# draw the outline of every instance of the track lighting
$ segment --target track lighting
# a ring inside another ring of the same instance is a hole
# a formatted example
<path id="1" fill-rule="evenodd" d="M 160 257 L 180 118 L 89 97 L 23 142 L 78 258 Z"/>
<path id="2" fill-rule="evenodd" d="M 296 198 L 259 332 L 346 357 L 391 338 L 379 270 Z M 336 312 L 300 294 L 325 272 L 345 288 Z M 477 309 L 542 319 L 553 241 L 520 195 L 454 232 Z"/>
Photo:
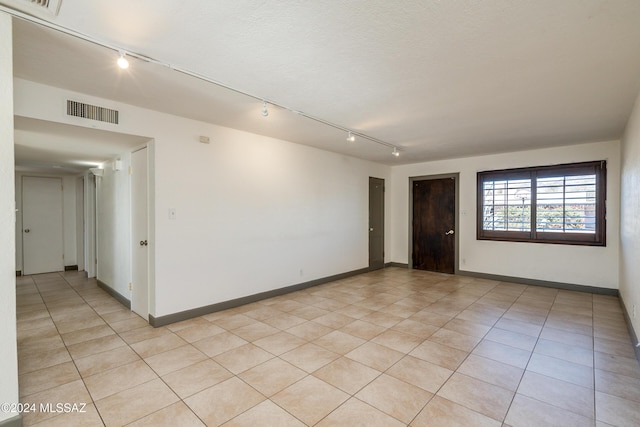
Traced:
<path id="1" fill-rule="evenodd" d="M 129 67 L 129 63 L 124 52 L 120 51 L 119 53 L 119 57 L 117 61 L 118 66 L 122 69 L 126 69 Z"/>
<path id="2" fill-rule="evenodd" d="M 86 35 L 72 31 L 71 30 L 53 23 L 23 14 L 0 6 L 2 11 L 19 18 L 27 21 L 97 45 L 119 53 L 119 57 L 117 61 L 118 66 L 123 69 L 128 68 L 129 63 L 126 57 L 125 51 L 116 45 L 104 42 Z M 266 103 L 262 97 L 225 84 L 209 76 L 195 73 L 187 69 L 165 62 L 161 60 L 136 53 L 129 55 L 183 74 L 187 76 L 196 78 L 217 86 L 248 97 L 256 101 L 263 101 L 262 115 L 266 117 L 268 114 Z M 349 130 L 343 126 L 286 106 L 272 101 L 271 105 L 275 106 L 281 110 L 289 111 L 297 115 L 316 122 L 344 132 L 349 132 Z M 399 156 L 397 148 L 392 144 L 358 131 L 358 137 L 365 140 L 393 149 L 393 156 Z M 41 1 L 37 3 L 47 3 Z"/>
<path id="3" fill-rule="evenodd" d="M 345 139 L 349 142 L 353 142 L 355 141 L 355 137 L 350 130 L 348 133 L 348 137 Z"/>

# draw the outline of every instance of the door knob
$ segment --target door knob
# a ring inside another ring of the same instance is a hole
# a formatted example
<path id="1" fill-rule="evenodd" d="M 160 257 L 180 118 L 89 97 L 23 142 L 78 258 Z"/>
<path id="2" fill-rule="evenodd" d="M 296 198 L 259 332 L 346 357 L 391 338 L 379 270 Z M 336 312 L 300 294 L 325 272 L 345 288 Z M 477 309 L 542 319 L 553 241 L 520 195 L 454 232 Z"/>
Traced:
<path id="1" fill-rule="evenodd" d="M 30 231 L 30 229 L 25 229 L 24 231 L 25 233 L 29 233 Z"/>
<path id="2" fill-rule="evenodd" d="M 452 229 L 451 229 L 444 234 L 446 235 L 452 235 L 454 234 L 454 230 Z"/>
<path id="3" fill-rule="evenodd" d="M 372 228 L 370 228 L 370 232 L 374 231 L 374 229 Z"/>

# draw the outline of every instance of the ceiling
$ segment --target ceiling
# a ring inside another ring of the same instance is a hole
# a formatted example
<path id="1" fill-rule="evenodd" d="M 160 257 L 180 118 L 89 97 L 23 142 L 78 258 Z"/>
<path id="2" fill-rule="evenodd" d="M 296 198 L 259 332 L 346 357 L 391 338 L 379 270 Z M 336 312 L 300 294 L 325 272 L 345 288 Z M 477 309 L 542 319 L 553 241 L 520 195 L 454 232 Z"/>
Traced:
<path id="1" fill-rule="evenodd" d="M 169 0 L 62 0 L 58 15 L 36 12 L 41 18 L 106 45 L 156 60 L 151 62 L 130 58 L 131 66 L 126 72 L 115 68 L 116 51 L 19 19 L 14 19 L 14 73 L 17 77 L 186 117 L 304 144 L 391 165 L 621 138 L 640 85 L 640 0 L 540 0 L 532 1 L 424 0 L 327 0 L 308 2 L 267 0 L 178 2 Z M 77 162 L 97 159 L 77 145 L 71 149 L 63 142 L 65 133 L 79 131 L 21 119 L 16 124 L 17 162 L 38 163 L 38 153 L 58 151 L 60 162 L 67 156 Z M 393 158 L 390 148 L 358 137 L 355 143 L 346 143 L 346 133 L 289 111 L 294 110 L 397 146 L 402 155 Z M 261 117 L 262 99 L 288 108 L 269 107 L 269 117 Z M 21 8 L 30 0 L 0 0 L 5 6 Z M 34 145 L 35 135 L 42 140 L 36 150 L 22 148 L 25 140 Z M 130 146 L 141 143 L 139 137 L 122 137 Z M 95 143 L 103 147 L 111 143 L 102 134 Z M 205 81 L 214 80 L 253 97 Z M 176 71 L 175 67 L 206 78 L 201 79 Z"/>
<path id="2" fill-rule="evenodd" d="M 149 138 L 118 133 L 22 117 L 14 117 L 16 169 L 25 172 L 31 172 L 35 171 L 50 173 L 78 174 L 89 168 L 95 167 L 107 160 L 116 158 L 124 151 L 144 144 Z"/>

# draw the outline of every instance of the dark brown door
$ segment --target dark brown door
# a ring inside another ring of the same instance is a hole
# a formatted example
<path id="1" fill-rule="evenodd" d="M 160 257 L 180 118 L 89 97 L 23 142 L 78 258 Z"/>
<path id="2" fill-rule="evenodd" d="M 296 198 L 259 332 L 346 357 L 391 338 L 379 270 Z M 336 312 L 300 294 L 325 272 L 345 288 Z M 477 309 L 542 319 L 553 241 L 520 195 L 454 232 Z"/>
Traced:
<path id="1" fill-rule="evenodd" d="M 451 178 L 438 179 L 413 181 L 413 253 L 412 257 L 413 268 L 417 269 L 454 274 L 455 258 L 455 180 Z"/>
<path id="2" fill-rule="evenodd" d="M 384 268 L 384 179 L 370 177 L 369 180 L 369 270 L 375 270 Z"/>

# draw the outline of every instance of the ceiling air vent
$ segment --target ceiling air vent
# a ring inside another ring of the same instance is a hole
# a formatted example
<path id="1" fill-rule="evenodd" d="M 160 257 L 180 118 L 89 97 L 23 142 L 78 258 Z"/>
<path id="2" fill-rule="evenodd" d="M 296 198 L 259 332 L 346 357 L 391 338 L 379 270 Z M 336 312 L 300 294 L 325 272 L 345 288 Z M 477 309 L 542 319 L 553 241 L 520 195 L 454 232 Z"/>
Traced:
<path id="1" fill-rule="evenodd" d="M 5 4 L 9 7 L 29 14 L 38 16 L 49 15 L 57 16 L 61 6 L 62 0 L 6 0 L 4 1 L 0 1 L 1 4 Z"/>
<path id="2" fill-rule="evenodd" d="M 114 124 L 118 124 L 119 120 L 119 112 L 116 110 L 106 108 L 78 102 L 77 101 L 67 100 L 67 115 L 77 117 L 105 122 Z"/>

